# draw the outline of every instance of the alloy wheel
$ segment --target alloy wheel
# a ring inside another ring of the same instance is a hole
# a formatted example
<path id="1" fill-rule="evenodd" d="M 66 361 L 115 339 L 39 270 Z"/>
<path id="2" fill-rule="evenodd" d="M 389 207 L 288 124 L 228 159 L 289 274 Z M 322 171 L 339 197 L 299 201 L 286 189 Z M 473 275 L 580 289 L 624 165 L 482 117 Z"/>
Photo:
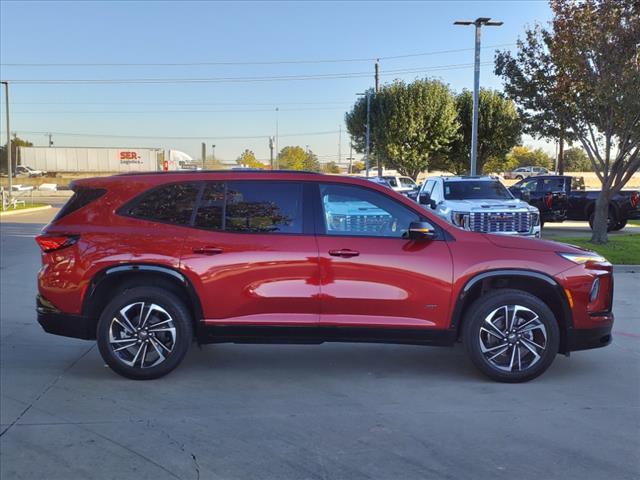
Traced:
<path id="1" fill-rule="evenodd" d="M 136 367 L 144 369 L 156 366 L 165 361 L 172 352 L 176 344 L 176 327 L 173 318 L 165 309 L 154 303 L 137 302 L 128 305 L 119 310 L 118 314 L 114 316 L 109 326 L 109 346 L 115 356 L 123 363 L 131 367 Z"/>
<path id="2" fill-rule="evenodd" d="M 504 305 L 494 310 L 486 316 L 480 329 L 479 334 L 480 349 L 487 362 L 494 368 L 507 372 L 521 372 L 530 368 L 540 360 L 547 347 L 547 329 L 536 313 L 530 309 L 520 305 Z"/>

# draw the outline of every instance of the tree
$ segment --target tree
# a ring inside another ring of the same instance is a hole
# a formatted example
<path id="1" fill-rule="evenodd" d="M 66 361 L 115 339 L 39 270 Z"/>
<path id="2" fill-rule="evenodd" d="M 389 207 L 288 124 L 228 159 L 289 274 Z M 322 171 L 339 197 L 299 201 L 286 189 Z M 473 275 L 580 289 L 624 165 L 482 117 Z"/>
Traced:
<path id="1" fill-rule="evenodd" d="M 23 147 L 21 146 L 29 147 L 33 146 L 33 143 L 20 138 L 14 135 L 14 136 L 11 140 L 12 166 L 12 169 L 14 173 L 18 160 L 18 147 Z M 6 143 L 0 147 L 0 169 L 3 173 L 8 171 L 8 166 L 6 148 Z"/>
<path id="2" fill-rule="evenodd" d="M 321 171 L 324 173 L 336 174 L 341 173 L 341 170 L 337 163 L 333 161 L 331 161 L 326 163 L 321 166 Z"/>
<path id="3" fill-rule="evenodd" d="M 455 99 L 448 86 L 437 80 L 422 79 L 408 84 L 398 80 L 383 86 L 375 96 L 370 90 L 371 100 L 371 137 L 372 153 L 382 158 L 386 167 L 397 169 L 400 173 L 414 178 L 428 166 L 430 156 L 442 152 L 447 152 L 450 145 L 457 135 L 458 125 L 456 114 Z M 346 126 L 353 140 L 356 150 L 361 153 L 365 151 L 366 115 L 366 98 L 360 98 L 345 116 Z"/>
<path id="4" fill-rule="evenodd" d="M 357 161 L 353 163 L 351 169 L 351 173 L 352 173 L 356 174 L 361 172 L 365 169 L 365 165 L 364 162 L 360 161 Z"/>
<path id="5" fill-rule="evenodd" d="M 513 101 L 505 98 L 503 94 L 495 90 L 481 89 L 479 95 L 478 143 L 477 158 L 477 171 L 482 172 L 484 166 L 489 159 L 493 159 L 490 171 L 501 171 L 505 169 L 499 167 L 499 161 L 504 159 L 509 150 L 521 141 L 522 124 L 517 110 Z M 473 94 L 466 89 L 456 97 L 457 118 L 460 126 L 459 134 L 453 142 L 450 151 L 447 155 L 439 156 L 438 161 L 431 163 L 431 167 L 457 174 L 469 173 L 470 167 L 473 105 Z"/>
<path id="6" fill-rule="evenodd" d="M 504 77 L 506 92 L 533 117 L 543 118 L 546 111 L 553 110 L 555 116 L 584 148 L 602 184 L 602 190 L 596 202 L 594 224 L 591 243 L 607 243 L 607 221 L 610 198 L 622 189 L 634 173 L 640 169 L 640 59 L 638 41 L 640 34 L 640 3 L 636 0 L 551 0 L 550 4 L 554 14 L 550 31 L 540 27 L 526 31 L 526 40 L 518 42 L 518 54 L 514 57 L 508 52 L 500 52 L 496 59 L 496 73 Z"/>
<path id="7" fill-rule="evenodd" d="M 264 169 L 266 165 L 256 159 L 254 152 L 246 148 L 237 159 L 236 162 L 239 165 L 245 167 L 259 169 Z"/>
<path id="8" fill-rule="evenodd" d="M 512 169 L 515 168 L 527 166 L 537 166 L 549 169 L 553 168 L 553 158 L 539 148 L 535 150 L 526 146 L 516 146 L 506 155 L 506 162 Z"/>
<path id="9" fill-rule="evenodd" d="M 565 168 L 570 172 L 586 172 L 593 171 L 592 165 L 590 160 L 588 156 L 583 149 L 578 147 L 574 147 L 569 149 L 564 152 Z"/>
<path id="10" fill-rule="evenodd" d="M 316 155 L 309 151 L 305 151 L 301 146 L 287 146 L 282 149 L 278 155 L 278 162 L 279 168 L 288 170 L 309 171 L 320 172 L 320 165 Z"/>

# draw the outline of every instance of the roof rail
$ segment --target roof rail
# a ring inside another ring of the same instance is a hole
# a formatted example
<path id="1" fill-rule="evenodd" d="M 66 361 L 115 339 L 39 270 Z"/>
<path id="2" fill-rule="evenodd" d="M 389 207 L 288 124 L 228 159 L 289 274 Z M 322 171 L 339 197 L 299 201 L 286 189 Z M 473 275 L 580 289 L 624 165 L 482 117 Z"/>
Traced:
<path id="1" fill-rule="evenodd" d="M 276 173 L 299 174 L 323 175 L 322 173 L 310 171 L 286 170 L 283 169 L 273 170 L 242 168 L 237 169 L 201 170 L 183 170 L 161 171 L 133 172 L 128 172 L 117 174 L 119 176 L 153 175 L 178 174 L 189 174 L 212 173 L 221 174 L 219 173 L 227 174 L 250 173 Z"/>

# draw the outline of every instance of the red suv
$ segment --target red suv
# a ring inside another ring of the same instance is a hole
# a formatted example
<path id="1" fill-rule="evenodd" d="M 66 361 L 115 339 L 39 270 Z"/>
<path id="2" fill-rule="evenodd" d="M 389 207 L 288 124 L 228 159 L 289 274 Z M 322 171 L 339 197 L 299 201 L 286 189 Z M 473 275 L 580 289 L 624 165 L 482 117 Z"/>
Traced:
<path id="1" fill-rule="evenodd" d="M 474 364 L 491 379 L 508 382 L 527 381 L 542 373 L 559 353 L 604 346 L 611 342 L 613 277 L 611 264 L 593 252 L 554 242 L 464 231 L 444 221 L 406 197 L 366 180 L 309 173 L 231 171 L 131 174 L 75 181 L 73 196 L 36 240 L 43 251 L 37 303 L 38 321 L 48 333 L 97 341 L 102 355 L 109 367 L 128 378 L 147 379 L 163 376 L 180 364 L 194 338 L 199 342 L 273 343 L 376 342 L 450 346 L 461 340 Z"/>

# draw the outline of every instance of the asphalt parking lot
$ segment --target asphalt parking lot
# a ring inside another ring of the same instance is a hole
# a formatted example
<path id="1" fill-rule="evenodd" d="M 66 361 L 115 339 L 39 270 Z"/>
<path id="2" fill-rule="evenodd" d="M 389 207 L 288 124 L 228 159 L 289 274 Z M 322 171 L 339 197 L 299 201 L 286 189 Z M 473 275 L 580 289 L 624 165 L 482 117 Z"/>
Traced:
<path id="1" fill-rule="evenodd" d="M 495 384 L 477 373 L 461 349 L 387 345 L 327 344 L 318 346 L 216 345 L 192 348 L 184 363 L 172 374 L 156 381 L 138 382 L 123 379 L 105 368 L 94 343 L 46 335 L 36 322 L 34 304 L 39 253 L 33 238 L 55 210 L 6 217 L 1 224 L 0 293 L 0 478 L 5 479 L 370 479 L 637 479 L 640 475 L 640 364 L 640 268 L 616 271 L 614 342 L 607 348 L 559 356 L 544 376 L 524 385 Z"/>

